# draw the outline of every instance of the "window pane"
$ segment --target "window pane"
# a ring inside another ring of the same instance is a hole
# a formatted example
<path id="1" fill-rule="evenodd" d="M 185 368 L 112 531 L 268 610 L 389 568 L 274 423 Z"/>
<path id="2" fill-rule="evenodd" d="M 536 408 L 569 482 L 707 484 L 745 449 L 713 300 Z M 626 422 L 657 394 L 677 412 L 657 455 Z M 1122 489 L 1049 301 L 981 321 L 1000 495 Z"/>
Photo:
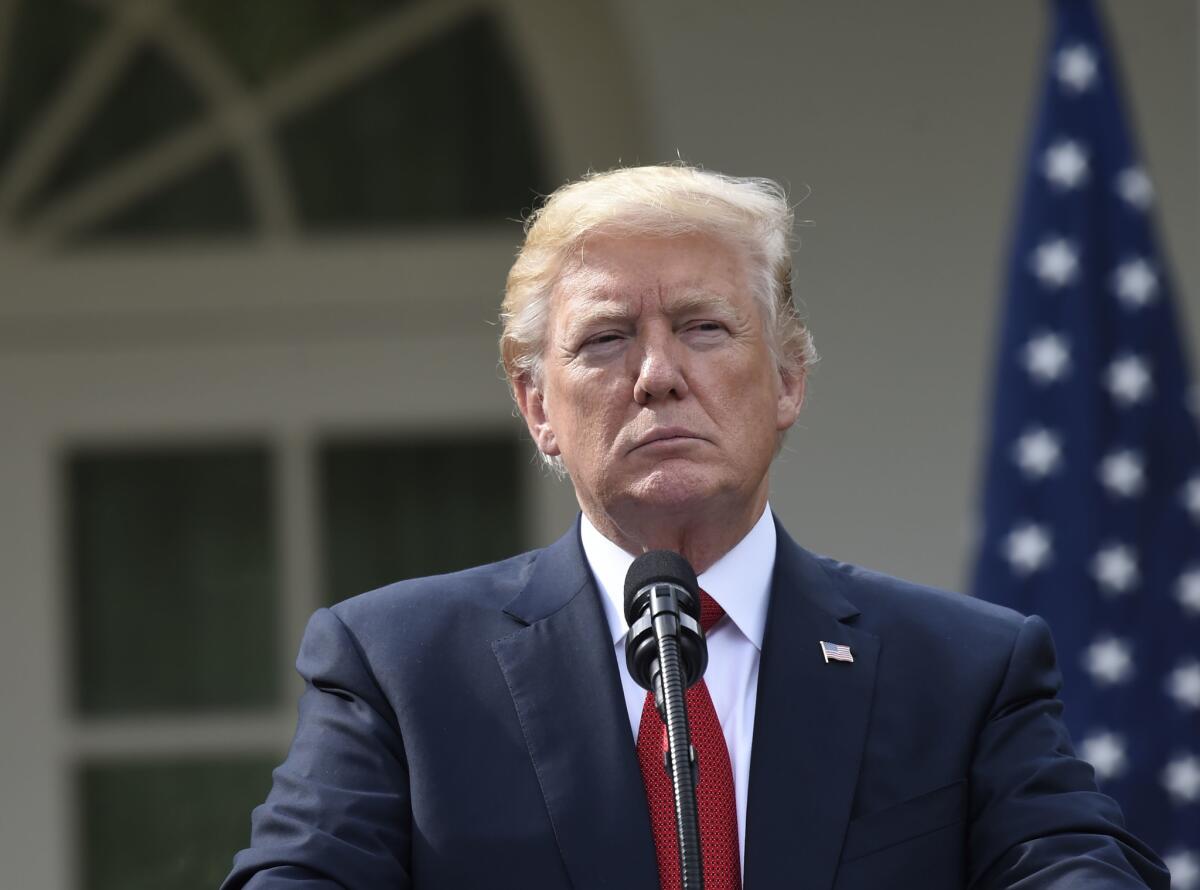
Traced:
<path id="1" fill-rule="evenodd" d="M 470 19 L 365 77 L 362 81 L 304 111 L 281 126 L 281 148 L 288 165 L 302 218 L 311 228 L 326 229 L 465 220 L 495 222 L 524 215 L 538 193 L 549 192 L 549 180 L 533 118 L 500 31 L 489 17 L 480 15 Z"/>
<path id="2" fill-rule="evenodd" d="M 67 508 L 70 524 L 71 615 L 74 631 L 77 705 L 84 715 L 94 715 L 244 707 L 272 704 L 276 691 L 274 606 L 276 593 L 268 454 L 263 447 L 232 447 L 77 453 L 68 460 Z"/>
<path id="3" fill-rule="evenodd" d="M 239 78 L 256 87 L 268 81 L 288 74 L 323 50 L 390 13 L 394 13 L 410 0 L 276 0 L 256 0 L 239 3 L 215 2 L 211 0 L 178 0 L 176 5 L 203 37 L 220 50 Z"/>
<path id="4" fill-rule="evenodd" d="M 320 479 L 327 602 L 332 602 L 397 580 L 451 571 L 511 556 L 523 550 L 524 507 L 521 474 L 529 450 L 508 436 L 409 440 L 344 440 L 325 444 L 320 453 Z"/>
<path id="5" fill-rule="evenodd" d="M 192 84 L 180 74 L 172 60 L 157 49 L 143 47 L 137 51 L 103 96 L 78 135 L 70 142 L 65 153 L 39 192 L 32 197 L 30 210 L 36 210 L 86 184 L 94 177 L 108 172 L 135 152 L 148 148 L 197 118 L 204 109 L 204 102 Z"/>
<path id="6" fill-rule="evenodd" d="M 75 65 L 86 49 L 102 33 L 105 23 L 101 14 L 89 5 L 69 0 L 23 0 L 5 11 L 13 16 L 9 38 L 0 57 L 3 74 L 0 78 L 0 168 L 9 161 L 20 142 L 66 82 Z"/>
<path id="7" fill-rule="evenodd" d="M 242 184 L 240 171 L 232 153 L 226 152 L 200 165 L 179 178 L 125 207 L 116 213 L 78 232 L 68 242 L 73 246 L 92 246 L 125 238 L 139 238 L 145 242 L 179 236 L 194 236 L 222 233 L 230 234 L 249 233 L 253 225 L 252 210 Z"/>
<path id="8" fill-rule="evenodd" d="M 277 756 L 223 761 L 178 761 L 89 765 L 81 770 L 79 788 L 81 797 L 83 886 L 88 890 L 214 890 L 228 873 L 234 853 L 249 844 L 250 810 L 264 799 L 270 787 L 270 774 Z"/>

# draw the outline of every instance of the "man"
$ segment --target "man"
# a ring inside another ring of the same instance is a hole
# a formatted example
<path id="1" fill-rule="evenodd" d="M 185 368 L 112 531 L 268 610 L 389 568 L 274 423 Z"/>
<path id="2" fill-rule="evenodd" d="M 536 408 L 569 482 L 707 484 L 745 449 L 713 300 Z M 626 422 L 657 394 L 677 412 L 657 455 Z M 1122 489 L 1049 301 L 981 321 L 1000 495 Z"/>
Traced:
<path id="1" fill-rule="evenodd" d="M 697 569 L 711 619 L 709 669 L 688 707 L 707 721 L 698 754 L 707 887 L 1167 887 L 1166 875 L 1155 855 L 1126 832 L 1114 802 L 1096 792 L 1090 767 L 1075 758 L 1059 717 L 1058 674 L 1045 624 L 968 598 L 932 591 L 812 555 L 796 545 L 774 521 L 767 503 L 769 465 L 801 405 L 812 346 L 789 295 L 791 212 L 778 186 L 677 166 L 613 170 L 561 188 L 534 217 L 508 280 L 501 351 L 518 407 L 541 454 L 571 477 L 583 515 L 576 526 L 548 549 L 448 576 L 403 582 L 318 612 L 309 625 L 297 665 L 307 682 L 295 740 L 225 888 L 566 887 L 654 888 L 669 881 L 676 851 L 656 783 L 662 762 L 653 711 L 623 669 L 622 581 L 635 554 L 658 547 L 680 552 Z"/>

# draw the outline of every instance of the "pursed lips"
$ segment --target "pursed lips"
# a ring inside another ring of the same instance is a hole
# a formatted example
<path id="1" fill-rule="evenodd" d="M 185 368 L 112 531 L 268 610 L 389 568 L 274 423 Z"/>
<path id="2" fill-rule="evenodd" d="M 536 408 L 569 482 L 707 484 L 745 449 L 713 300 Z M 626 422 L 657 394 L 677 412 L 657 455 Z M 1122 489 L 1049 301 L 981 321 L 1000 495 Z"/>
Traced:
<path id="1" fill-rule="evenodd" d="M 658 442 L 664 442 L 674 440 L 702 440 L 702 438 L 686 428 L 676 427 L 665 427 L 651 430 L 641 436 L 629 450 L 631 452 L 648 445 Z"/>

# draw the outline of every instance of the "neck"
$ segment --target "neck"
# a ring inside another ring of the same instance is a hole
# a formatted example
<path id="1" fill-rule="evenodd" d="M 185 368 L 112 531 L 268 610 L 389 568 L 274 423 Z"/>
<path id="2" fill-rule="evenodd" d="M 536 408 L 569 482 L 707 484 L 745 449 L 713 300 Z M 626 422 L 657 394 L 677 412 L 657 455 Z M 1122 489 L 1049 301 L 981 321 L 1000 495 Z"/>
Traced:
<path id="1" fill-rule="evenodd" d="M 766 493 L 765 487 L 759 496 L 735 509 L 702 508 L 665 513 L 643 509 L 618 519 L 613 514 L 584 508 L 585 514 L 600 533 L 634 557 L 649 550 L 664 549 L 679 553 L 691 564 L 697 575 L 702 574 L 741 541 L 755 525 L 766 506 Z"/>

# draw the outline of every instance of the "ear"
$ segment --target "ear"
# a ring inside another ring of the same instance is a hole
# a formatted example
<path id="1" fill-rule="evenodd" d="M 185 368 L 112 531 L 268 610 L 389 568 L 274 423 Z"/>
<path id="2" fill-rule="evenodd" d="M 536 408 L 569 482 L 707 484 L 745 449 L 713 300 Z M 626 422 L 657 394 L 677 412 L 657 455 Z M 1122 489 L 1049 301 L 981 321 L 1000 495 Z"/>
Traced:
<path id="1" fill-rule="evenodd" d="M 560 454 L 555 435 L 548 417 L 543 392 L 531 380 L 529 374 L 525 373 L 514 379 L 513 386 L 518 408 L 537 447 L 544 454 L 550 457 L 554 457 Z"/>
<path id="2" fill-rule="evenodd" d="M 803 403 L 806 387 L 806 375 L 805 371 L 795 372 L 788 372 L 780 371 L 780 384 L 777 400 L 777 430 L 781 432 L 790 428 L 796 421 Z"/>

